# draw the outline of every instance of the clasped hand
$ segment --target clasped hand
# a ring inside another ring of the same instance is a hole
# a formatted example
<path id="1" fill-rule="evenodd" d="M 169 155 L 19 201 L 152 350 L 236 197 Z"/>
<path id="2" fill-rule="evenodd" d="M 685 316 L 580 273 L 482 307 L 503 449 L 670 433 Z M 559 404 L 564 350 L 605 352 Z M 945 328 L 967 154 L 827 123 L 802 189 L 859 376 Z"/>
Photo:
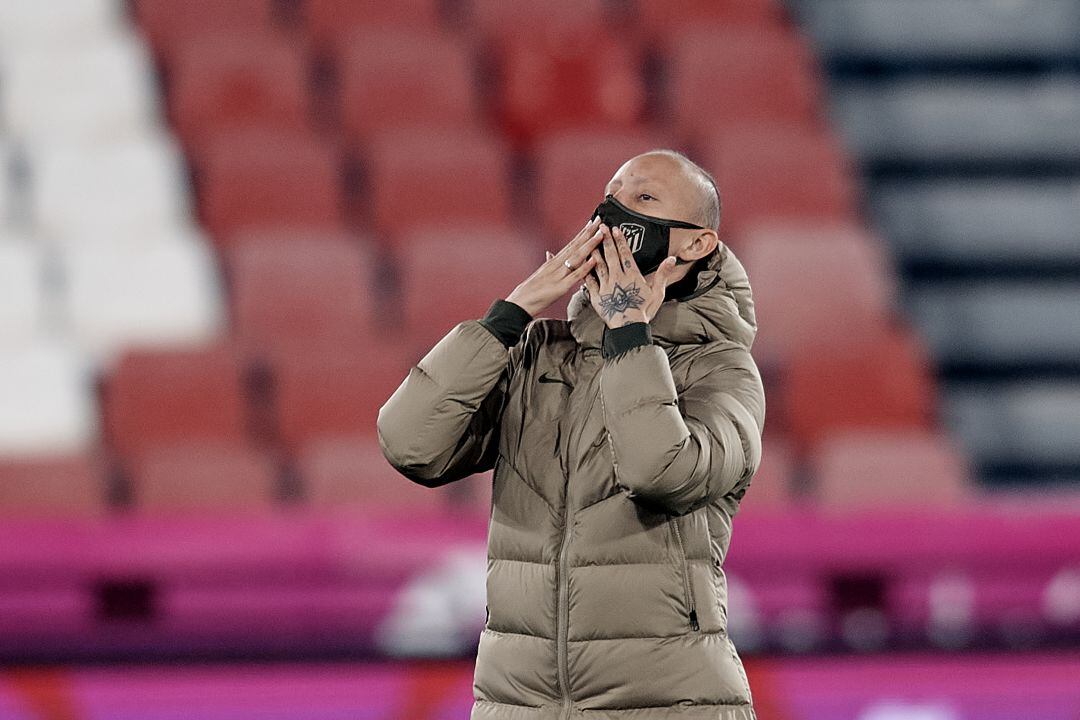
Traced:
<path id="1" fill-rule="evenodd" d="M 610 229 L 601 223 L 600 230 L 603 235 L 603 255 L 597 247 L 592 250 L 596 276 L 586 275 L 585 283 L 589 291 L 591 304 L 609 328 L 613 329 L 634 322 L 650 322 L 664 301 L 666 287 L 670 283 L 676 264 L 673 256 L 666 258 L 652 275 L 651 281 L 647 281 L 641 274 L 628 243 L 620 227 Z"/>
<path id="2" fill-rule="evenodd" d="M 534 317 L 583 279 L 588 288 L 591 304 L 610 329 L 634 322 L 649 322 L 655 315 L 665 298 L 665 289 L 671 281 L 675 266 L 674 257 L 668 257 L 653 274 L 651 281 L 646 281 L 641 274 L 624 235 L 619 228 L 611 229 L 594 216 L 570 242 L 555 254 L 547 252 L 545 263 L 514 289 L 507 299 L 517 304 Z M 597 278 L 589 272 L 595 269 Z"/>

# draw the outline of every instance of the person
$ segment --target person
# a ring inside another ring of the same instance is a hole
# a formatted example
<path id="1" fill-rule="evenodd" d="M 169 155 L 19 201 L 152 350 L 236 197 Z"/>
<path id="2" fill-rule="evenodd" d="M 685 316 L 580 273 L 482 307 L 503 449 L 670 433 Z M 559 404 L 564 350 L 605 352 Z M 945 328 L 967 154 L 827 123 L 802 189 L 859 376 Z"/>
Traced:
<path id="1" fill-rule="evenodd" d="M 720 198 L 711 176 L 681 153 L 661 148 L 630 159 L 611 178 L 595 218 L 482 318 L 465 320 L 449 331 L 412 369 L 377 414 L 378 439 L 385 457 L 404 477 L 431 488 L 494 469 L 488 533 L 487 618 L 480 636 L 474 670 L 472 720 L 559 720 L 572 717 L 600 720 L 750 720 L 756 718 L 745 668 L 727 632 L 727 583 L 723 568 L 735 515 L 761 460 L 765 402 L 761 377 L 750 351 L 757 327 L 748 276 L 731 249 L 719 240 Z M 584 280 L 569 302 L 566 320 L 535 316 Z"/>

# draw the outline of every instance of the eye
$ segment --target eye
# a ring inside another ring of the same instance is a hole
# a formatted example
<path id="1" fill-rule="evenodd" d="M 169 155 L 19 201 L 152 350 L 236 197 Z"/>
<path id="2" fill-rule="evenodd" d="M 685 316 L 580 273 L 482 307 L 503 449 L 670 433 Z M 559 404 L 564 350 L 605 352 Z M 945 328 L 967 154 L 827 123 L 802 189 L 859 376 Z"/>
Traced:
<path id="1" fill-rule="evenodd" d="M 641 200 L 655 200 L 655 198 L 649 194 L 647 193 L 640 193 L 637 197 Z"/>

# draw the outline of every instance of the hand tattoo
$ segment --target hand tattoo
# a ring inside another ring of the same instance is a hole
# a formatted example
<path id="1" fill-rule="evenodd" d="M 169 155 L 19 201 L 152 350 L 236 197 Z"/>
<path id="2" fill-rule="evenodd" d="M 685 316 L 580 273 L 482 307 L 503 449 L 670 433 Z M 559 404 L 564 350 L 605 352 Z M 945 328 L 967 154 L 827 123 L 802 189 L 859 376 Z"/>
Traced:
<path id="1" fill-rule="evenodd" d="M 636 284 L 632 284 L 625 288 L 616 283 L 612 293 L 601 295 L 600 299 L 601 309 L 606 319 L 632 308 L 639 308 L 644 304 L 644 300 Z"/>

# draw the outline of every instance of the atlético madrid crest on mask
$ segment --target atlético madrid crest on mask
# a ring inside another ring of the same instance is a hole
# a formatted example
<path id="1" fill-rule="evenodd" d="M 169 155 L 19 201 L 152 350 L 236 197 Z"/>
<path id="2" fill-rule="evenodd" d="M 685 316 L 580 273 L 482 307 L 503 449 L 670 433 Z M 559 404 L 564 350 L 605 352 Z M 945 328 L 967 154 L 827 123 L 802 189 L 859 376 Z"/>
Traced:
<path id="1" fill-rule="evenodd" d="M 632 253 L 639 251 L 641 247 L 645 229 L 642 225 L 630 223 L 622 223 L 620 228 L 626 239 Z"/>

